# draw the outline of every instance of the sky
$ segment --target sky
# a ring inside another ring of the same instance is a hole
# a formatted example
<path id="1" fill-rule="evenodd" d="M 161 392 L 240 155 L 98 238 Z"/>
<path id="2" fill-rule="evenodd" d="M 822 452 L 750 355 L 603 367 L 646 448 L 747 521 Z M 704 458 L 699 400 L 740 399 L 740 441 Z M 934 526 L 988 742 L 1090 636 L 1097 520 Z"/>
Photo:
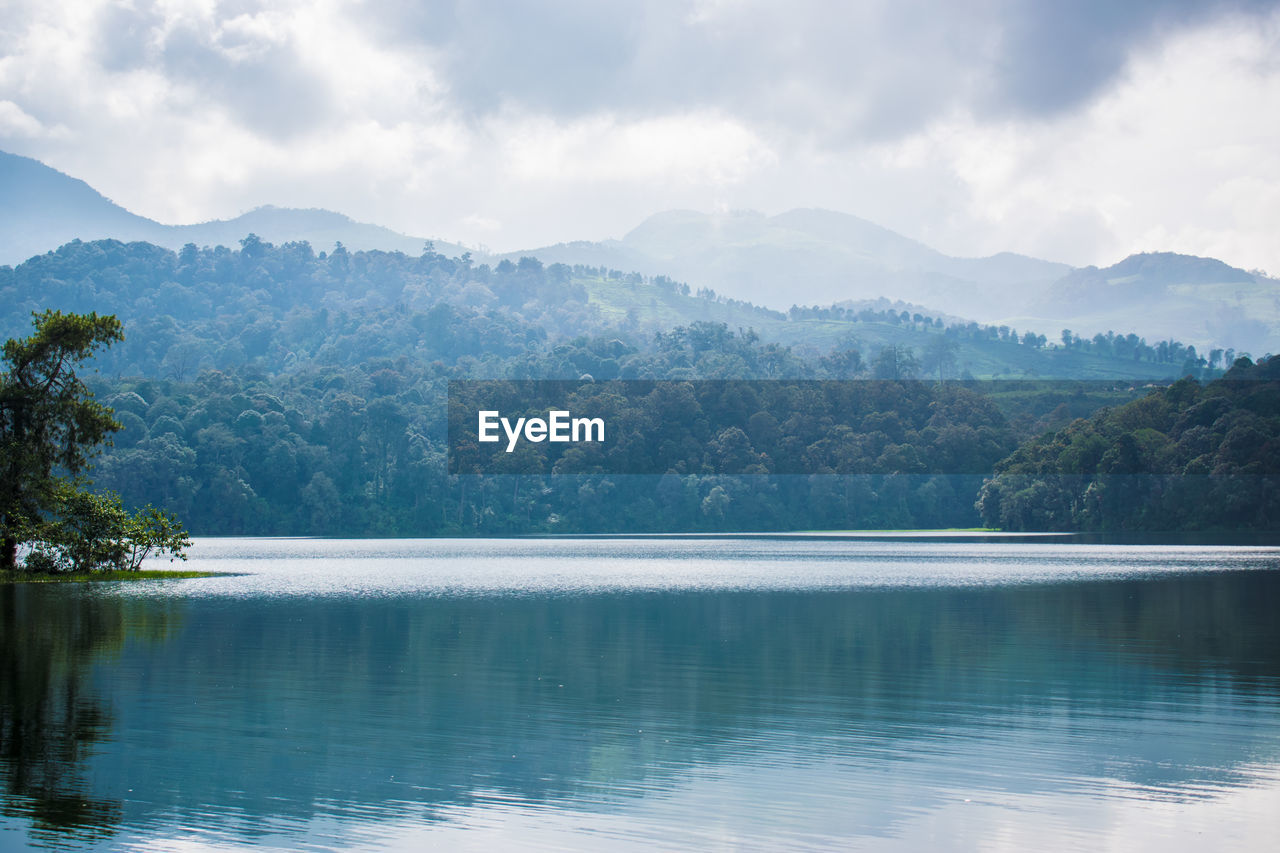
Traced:
<path id="1" fill-rule="evenodd" d="M 135 213 L 173 224 L 232 217 L 261 205 L 322 207 L 408 233 L 506 252 L 564 241 L 619 238 L 653 213 L 676 208 L 721 212 L 819 207 L 855 214 L 956 256 L 1013 251 L 1077 265 L 1108 265 L 1135 251 L 1165 250 L 1215 256 L 1240 268 L 1280 270 L 1280 0 L 1073 0 L 869 0 L 865 2 L 714 0 L 492 2 L 384 0 L 125 0 L 0 0 L 0 149 L 35 158 L 80 179 Z"/>

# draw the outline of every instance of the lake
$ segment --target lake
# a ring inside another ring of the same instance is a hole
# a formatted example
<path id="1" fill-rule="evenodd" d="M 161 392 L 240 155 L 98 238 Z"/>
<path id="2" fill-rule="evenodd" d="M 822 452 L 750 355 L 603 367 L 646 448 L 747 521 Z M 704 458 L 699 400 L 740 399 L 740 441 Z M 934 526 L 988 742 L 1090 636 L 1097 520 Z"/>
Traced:
<path id="1" fill-rule="evenodd" d="M 1271 850 L 1280 834 L 1280 547 L 1106 544 L 1047 537 L 798 537 L 359 541 L 263 539 L 197 539 L 186 568 L 232 573 L 215 578 L 126 583 L 0 585 L 0 849 L 221 850 L 622 849 L 978 849 Z"/>

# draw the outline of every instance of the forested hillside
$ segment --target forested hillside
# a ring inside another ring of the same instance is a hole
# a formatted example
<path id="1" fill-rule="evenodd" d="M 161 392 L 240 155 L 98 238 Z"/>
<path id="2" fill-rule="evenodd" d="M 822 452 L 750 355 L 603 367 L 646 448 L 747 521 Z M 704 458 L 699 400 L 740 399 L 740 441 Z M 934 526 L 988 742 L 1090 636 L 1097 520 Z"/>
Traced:
<path id="1" fill-rule="evenodd" d="M 1188 378 L 1117 408 L 1105 408 L 1058 431 L 1030 441 L 996 467 L 996 476 L 981 489 L 980 506 L 985 522 L 1008 529 L 1117 530 L 1274 529 L 1280 514 L 1280 357 L 1256 363 L 1241 358 L 1223 378 L 1203 386 Z"/>
<path id="2" fill-rule="evenodd" d="M 700 291 L 662 276 L 652 278 L 601 268 L 544 264 L 533 258 L 476 266 L 467 255 L 450 259 L 428 247 L 417 257 L 385 252 L 314 251 L 306 242 L 274 246 L 249 235 L 238 250 L 189 246 L 176 253 L 147 243 L 75 242 L 12 268 L 0 266 L 0 335 L 24 335 L 31 313 L 46 309 L 117 314 L 129 331 L 127 340 L 101 361 L 103 373 L 187 380 L 204 370 L 250 367 L 275 375 L 305 365 L 351 365 L 376 356 L 430 361 L 475 358 L 474 375 L 524 375 L 525 367 L 502 361 L 518 353 L 541 362 L 565 339 L 603 333 L 641 351 L 650 346 L 656 333 L 702 321 L 754 332 L 763 341 L 785 347 L 814 363 L 807 375 L 826 376 L 815 363 L 835 350 L 860 353 L 857 366 L 867 364 L 884 346 L 912 349 L 918 374 L 941 378 L 1029 377 L 1099 379 L 1170 379 L 1217 366 L 1220 353 L 1200 353 L 1175 341 L 1150 342 L 1125 331 L 1083 337 L 1068 333 L 1054 341 L 1033 333 L 937 317 L 925 309 L 882 302 L 794 308 L 785 314 Z M 742 378 L 780 375 L 729 364 L 705 367 L 711 375 Z"/>
<path id="3" fill-rule="evenodd" d="M 665 279 L 523 259 L 491 267 L 425 249 L 419 257 L 383 252 L 314 251 L 305 242 L 274 246 L 250 235 L 237 250 L 189 246 L 176 253 L 144 243 L 77 242 L 0 272 L 0 329 L 5 337 L 28 333 L 31 312 L 47 308 L 117 314 L 127 339 L 100 359 L 96 390 L 125 426 L 96 467 L 96 486 L 118 491 L 130 506 L 153 502 L 178 514 L 195 534 L 409 535 L 946 526 L 978 524 L 974 503 L 983 477 L 1021 441 L 1136 396 L 1145 380 L 1211 372 L 1210 360 L 1173 340 L 1149 344 L 1136 335 L 1116 334 L 1049 342 L 1042 336 L 940 318 L 883 303 L 769 311 Z M 716 448 L 760 463 L 730 476 L 716 461 L 652 476 L 449 476 L 446 467 L 446 390 L 449 379 L 578 378 L 598 379 L 878 379 L 899 387 L 896 405 L 839 424 L 818 411 L 803 451 L 841 460 L 815 476 L 770 474 L 769 422 L 781 413 L 745 407 Z M 950 380 L 971 376 L 1065 376 L 1105 382 L 1009 383 L 984 388 L 955 388 Z"/>

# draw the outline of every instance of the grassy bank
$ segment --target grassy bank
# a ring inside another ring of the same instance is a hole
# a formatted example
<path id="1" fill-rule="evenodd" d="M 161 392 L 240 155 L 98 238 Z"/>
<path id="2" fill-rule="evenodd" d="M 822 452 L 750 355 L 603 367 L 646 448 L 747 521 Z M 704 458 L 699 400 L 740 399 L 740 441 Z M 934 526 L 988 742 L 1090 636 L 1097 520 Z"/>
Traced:
<path id="1" fill-rule="evenodd" d="M 47 583 L 70 582 L 127 581 L 170 579 L 199 578 L 216 576 L 220 573 L 189 570 L 142 570 L 138 571 L 112 571 L 72 572 L 53 574 L 43 574 L 6 571 L 0 572 L 0 583 Z"/>

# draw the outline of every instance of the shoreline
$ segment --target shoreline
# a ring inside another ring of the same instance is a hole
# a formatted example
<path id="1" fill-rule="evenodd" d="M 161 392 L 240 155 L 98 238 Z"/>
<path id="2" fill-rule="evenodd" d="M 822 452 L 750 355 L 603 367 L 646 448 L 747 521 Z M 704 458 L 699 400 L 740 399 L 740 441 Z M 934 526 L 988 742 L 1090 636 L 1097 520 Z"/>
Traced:
<path id="1" fill-rule="evenodd" d="M 228 573 L 192 570 L 140 570 L 136 571 L 110 571 L 72 572 L 53 574 L 43 574 L 23 572 L 0 572 L 0 584 L 13 583 L 84 583 L 201 578 L 221 576 Z"/>

